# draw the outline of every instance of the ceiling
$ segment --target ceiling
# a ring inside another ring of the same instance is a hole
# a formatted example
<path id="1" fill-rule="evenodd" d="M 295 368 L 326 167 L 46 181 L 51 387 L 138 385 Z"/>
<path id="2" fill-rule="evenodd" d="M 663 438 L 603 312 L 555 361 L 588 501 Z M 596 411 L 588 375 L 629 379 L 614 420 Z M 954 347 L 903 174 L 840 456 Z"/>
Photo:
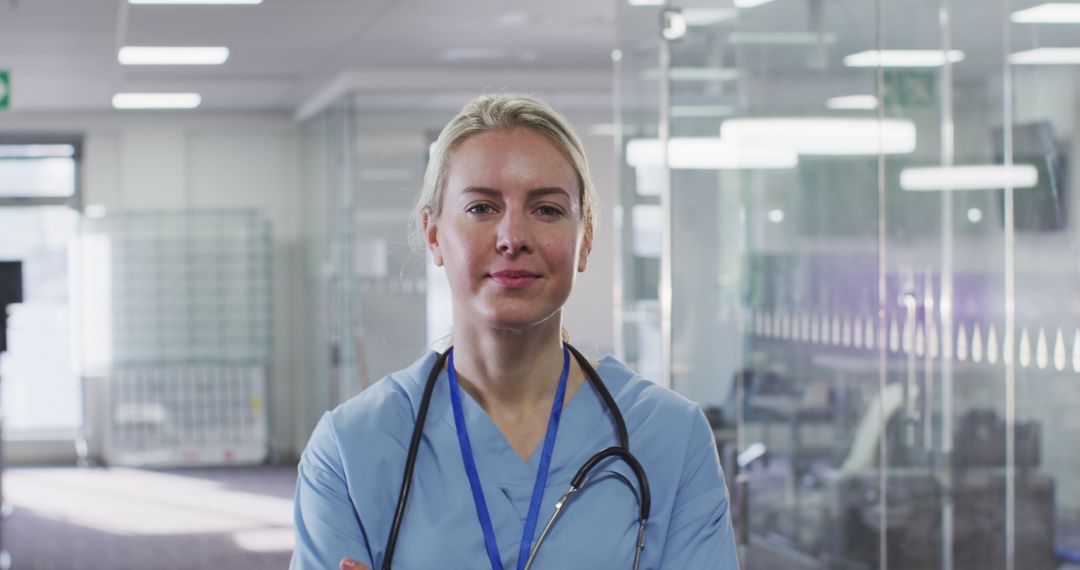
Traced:
<path id="1" fill-rule="evenodd" d="M 614 45 L 614 3 L 609 0 L 547 0 L 542 4 L 525 0 L 267 0 L 255 6 L 182 6 L 130 5 L 124 0 L 0 0 L 0 67 L 11 74 L 11 112 L 108 110 L 115 92 L 201 92 L 204 110 L 298 110 L 346 73 L 351 73 L 350 85 L 374 89 L 391 89 L 408 77 L 430 77 L 434 83 L 453 77 L 463 87 L 470 77 L 550 77 L 563 74 L 562 84 L 596 74 L 599 80 L 583 81 L 584 91 L 601 87 L 610 94 L 611 52 Z M 116 59 L 117 49 L 124 45 L 184 46 L 221 45 L 230 48 L 229 60 L 222 66 L 121 66 Z M 424 87 L 414 79 L 405 83 L 415 89 Z"/>
<path id="2" fill-rule="evenodd" d="M 266 0 L 256 6 L 179 6 L 129 5 L 126 0 L 0 0 L 0 68 L 11 71 L 13 112 L 109 110 L 113 93 L 195 91 L 203 96 L 202 110 L 276 110 L 306 116 L 348 90 L 407 105 L 447 98 L 448 94 L 504 87 L 534 91 L 566 107 L 581 101 L 611 106 L 612 74 L 611 54 L 620 26 L 623 52 L 630 40 L 643 46 L 642 62 L 655 67 L 657 9 L 626 8 L 622 0 L 441 0 Z M 742 45 L 738 66 L 767 77 L 767 91 L 756 94 L 767 108 L 784 108 L 784 98 L 821 84 L 823 91 L 872 87 L 873 71 L 844 67 L 843 56 L 880 45 L 892 48 L 941 49 L 940 9 L 948 4 L 953 15 L 952 46 L 967 53 L 967 59 L 953 71 L 957 84 L 980 84 L 1000 73 L 1005 46 L 1001 27 L 1009 10 L 1032 6 L 1045 0 L 1014 0 L 1010 5 L 983 0 L 778 0 L 739 13 L 739 18 L 717 25 L 713 34 L 694 31 L 674 49 L 674 65 L 731 65 L 722 55 L 733 53 L 729 32 L 824 32 L 836 39 L 820 46 Z M 222 66 L 121 66 L 115 56 L 123 45 L 225 45 L 232 53 Z M 1012 26 L 1009 51 L 1042 46 L 1079 46 L 1075 26 Z M 734 0 L 670 0 L 682 8 L 731 8 Z M 874 22 L 881 16 L 880 39 Z"/>

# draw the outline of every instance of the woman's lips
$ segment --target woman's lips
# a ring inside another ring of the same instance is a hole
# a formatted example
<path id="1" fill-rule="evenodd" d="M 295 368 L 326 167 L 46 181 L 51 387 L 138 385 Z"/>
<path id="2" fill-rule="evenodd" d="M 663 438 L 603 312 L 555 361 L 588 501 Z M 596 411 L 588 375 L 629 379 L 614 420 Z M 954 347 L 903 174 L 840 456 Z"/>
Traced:
<path id="1" fill-rule="evenodd" d="M 492 273 L 489 277 L 502 286 L 508 288 L 520 288 L 525 287 L 536 281 L 540 276 L 532 272 L 524 271 L 509 270 Z"/>

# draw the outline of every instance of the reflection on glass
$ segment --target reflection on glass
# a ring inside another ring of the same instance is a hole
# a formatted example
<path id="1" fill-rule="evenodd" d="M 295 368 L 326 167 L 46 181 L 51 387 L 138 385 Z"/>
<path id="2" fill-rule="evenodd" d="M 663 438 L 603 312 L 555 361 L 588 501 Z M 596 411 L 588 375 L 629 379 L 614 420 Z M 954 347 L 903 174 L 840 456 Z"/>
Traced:
<path id="1" fill-rule="evenodd" d="M 630 223 L 621 232 L 622 348 L 630 355 L 657 354 L 654 332 L 670 326 L 672 387 L 702 404 L 714 425 L 724 466 L 732 480 L 744 568 L 953 568 L 1052 569 L 1080 561 L 1080 462 L 1071 442 L 1079 435 L 1080 306 L 1075 172 L 1078 51 L 1075 5 L 1023 0 L 1008 6 L 965 0 L 734 3 L 736 10 L 699 17 L 687 6 L 685 36 L 664 44 L 657 13 L 619 5 L 621 63 L 617 68 L 623 134 L 623 212 L 649 207 L 656 217 L 671 216 L 670 247 Z M 665 322 L 656 322 L 655 294 L 660 264 L 672 263 L 672 308 Z M 670 188 L 670 205 L 657 198 Z"/>

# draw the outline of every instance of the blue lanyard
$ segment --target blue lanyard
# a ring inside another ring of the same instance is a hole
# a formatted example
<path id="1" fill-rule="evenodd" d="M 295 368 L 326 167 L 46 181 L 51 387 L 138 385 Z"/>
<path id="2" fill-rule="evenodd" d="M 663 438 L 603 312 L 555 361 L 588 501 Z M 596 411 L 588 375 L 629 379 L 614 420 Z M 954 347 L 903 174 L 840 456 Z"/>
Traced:
<path id="1" fill-rule="evenodd" d="M 503 570 L 501 559 L 474 458 L 465 422 L 459 386 L 453 362 L 453 348 L 448 355 L 448 378 L 457 434 L 477 513 L 484 535 L 485 545 L 493 570 Z M 531 502 L 523 531 L 519 552 L 517 568 L 522 570 L 528 559 L 531 549 L 543 494 L 546 484 L 563 405 L 568 376 L 570 359 L 568 349 L 564 346 L 564 364 L 550 416 L 537 475 L 534 485 Z"/>

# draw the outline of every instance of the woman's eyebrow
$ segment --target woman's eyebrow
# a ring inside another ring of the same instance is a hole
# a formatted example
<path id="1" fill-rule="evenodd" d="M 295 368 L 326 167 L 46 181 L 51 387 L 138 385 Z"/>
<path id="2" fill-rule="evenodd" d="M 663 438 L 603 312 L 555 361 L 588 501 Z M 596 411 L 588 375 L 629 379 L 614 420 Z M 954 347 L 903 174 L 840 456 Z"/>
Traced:
<path id="1" fill-rule="evenodd" d="M 569 200 L 571 198 L 569 192 L 560 187 L 545 187 L 531 190 L 528 192 L 529 198 L 535 198 L 555 194 L 561 194 Z"/>
<path id="2" fill-rule="evenodd" d="M 463 189 L 462 194 L 479 194 L 496 197 L 503 195 L 501 191 L 489 188 L 476 186 L 471 186 Z"/>
<path id="3" fill-rule="evenodd" d="M 560 194 L 568 199 L 572 199 L 568 191 L 560 187 L 543 187 L 530 190 L 527 193 L 528 198 L 533 199 L 549 195 Z M 479 194 L 491 197 L 500 197 L 504 194 L 500 190 L 479 186 L 470 186 L 462 190 L 462 195 L 473 194 Z"/>

